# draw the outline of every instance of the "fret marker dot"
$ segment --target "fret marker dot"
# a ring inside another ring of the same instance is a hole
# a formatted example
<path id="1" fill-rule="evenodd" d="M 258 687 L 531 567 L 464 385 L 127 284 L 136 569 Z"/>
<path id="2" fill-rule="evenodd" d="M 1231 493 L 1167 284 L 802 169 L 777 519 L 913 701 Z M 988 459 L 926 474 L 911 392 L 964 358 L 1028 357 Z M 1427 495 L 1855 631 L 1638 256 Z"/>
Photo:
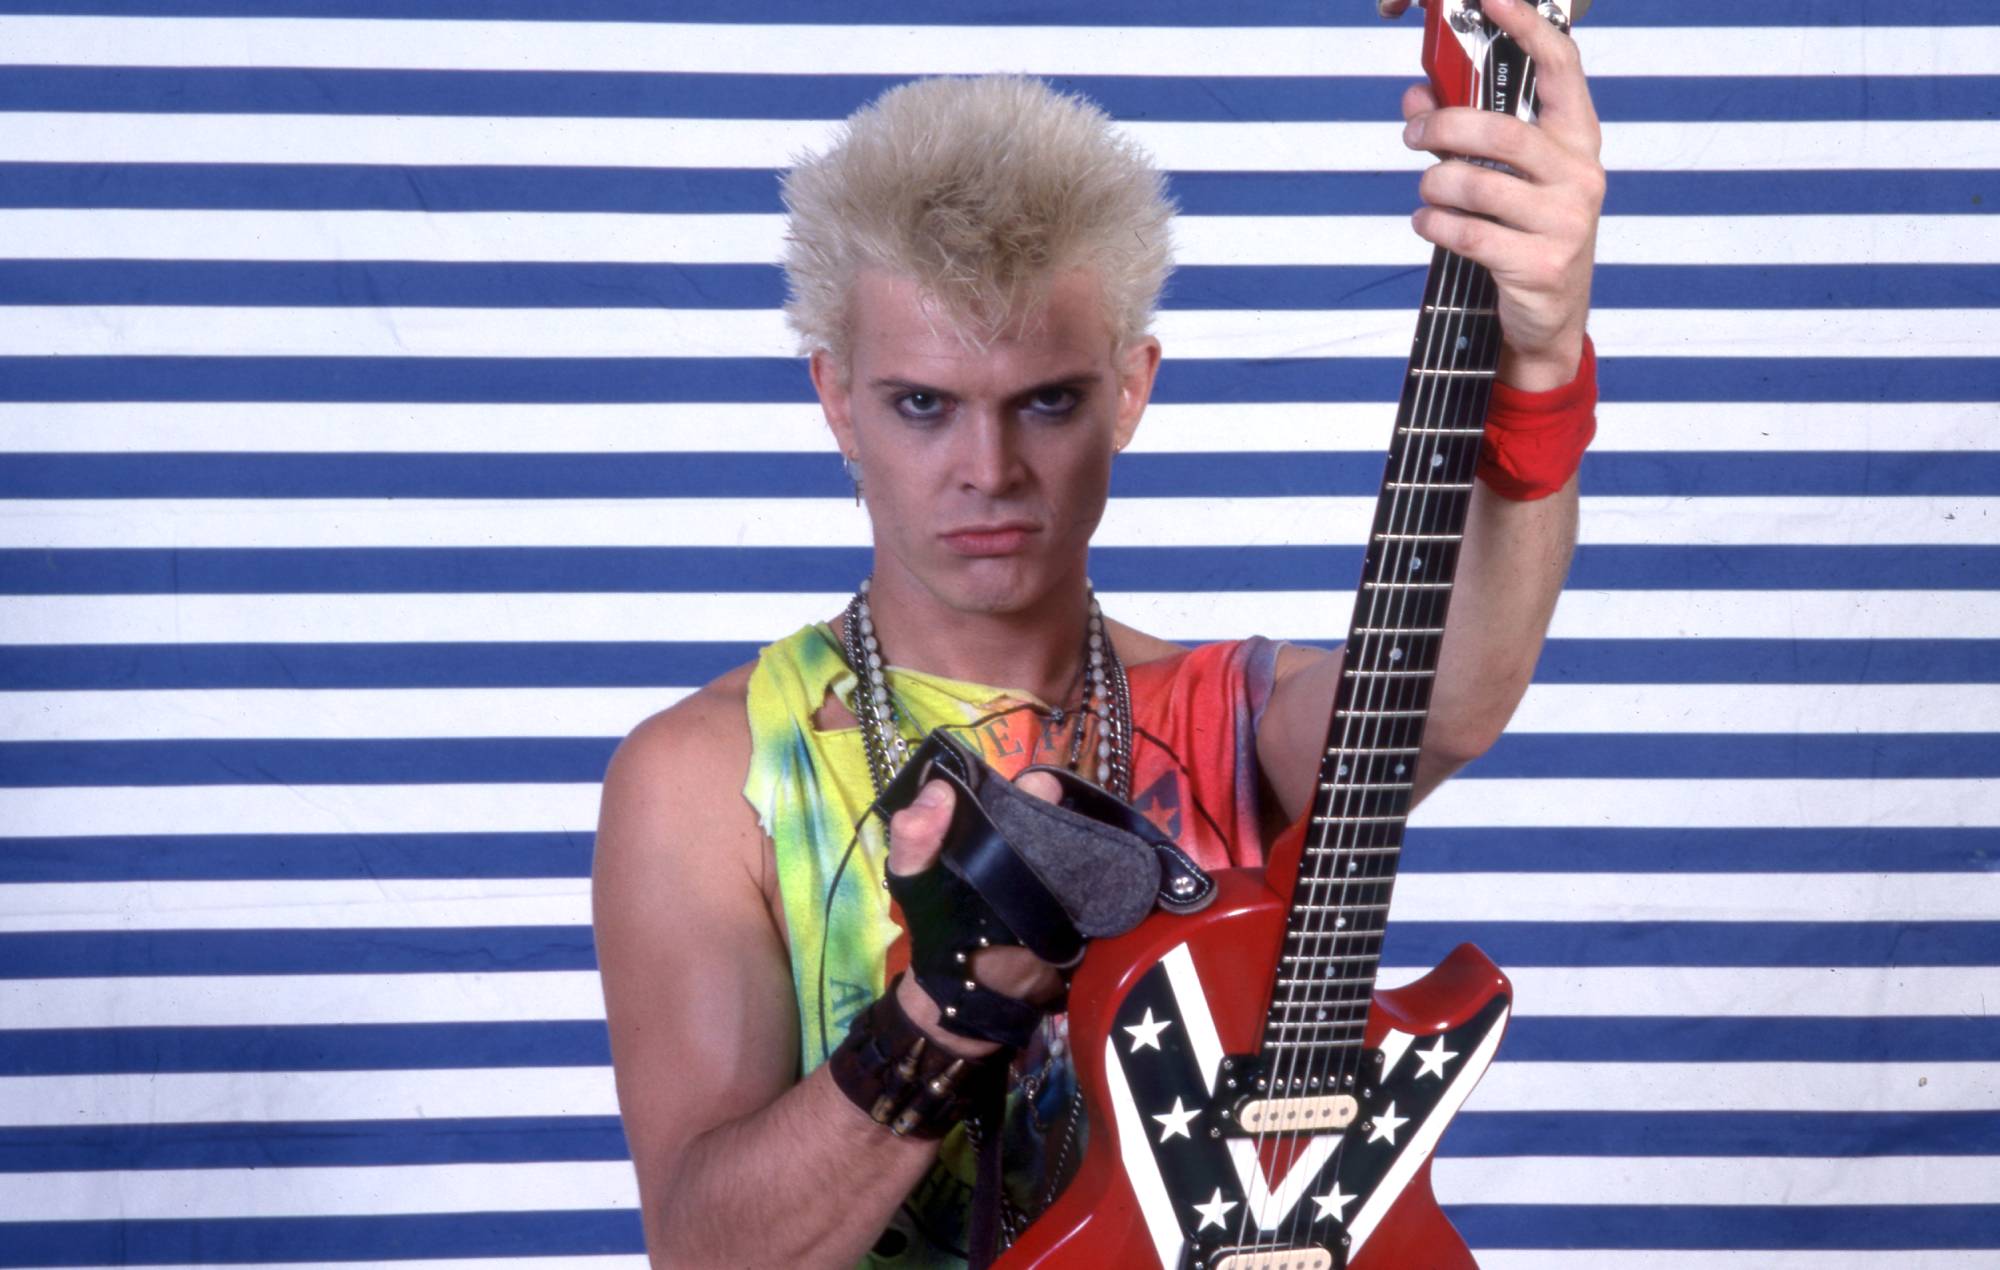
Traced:
<path id="1" fill-rule="evenodd" d="M 1347 872 L 1351 874 L 1357 872 L 1358 866 L 1356 862 L 1350 860 L 1347 865 Z"/>
<path id="2" fill-rule="evenodd" d="M 1462 335 L 1456 340 L 1456 347 L 1461 351 L 1469 347 L 1469 337 Z"/>
<path id="3" fill-rule="evenodd" d="M 1419 570 L 1423 564 L 1421 557 L 1412 558 L 1409 566 L 1412 571 Z"/>
<path id="4" fill-rule="evenodd" d="M 1388 658 L 1392 663 L 1399 662 L 1403 659 L 1404 654 L 1402 649 L 1398 648 L 1392 648 L 1388 654 Z"/>
<path id="5" fill-rule="evenodd" d="M 1337 776 L 1344 777 L 1348 775 L 1350 770 L 1347 765 L 1343 764 L 1337 767 Z"/>
<path id="6" fill-rule="evenodd" d="M 1395 770 L 1395 774 L 1400 776 L 1406 773 L 1407 769 L 1407 765 L 1403 763 L 1397 763 Z"/>
<path id="7" fill-rule="evenodd" d="M 1347 924 L 1347 920 L 1344 916 L 1336 918 L 1333 924 L 1335 929 L 1344 929 Z"/>
<path id="8" fill-rule="evenodd" d="M 1443 456 L 1434 454 L 1429 465 L 1433 468 L 1441 467 L 1444 463 Z"/>

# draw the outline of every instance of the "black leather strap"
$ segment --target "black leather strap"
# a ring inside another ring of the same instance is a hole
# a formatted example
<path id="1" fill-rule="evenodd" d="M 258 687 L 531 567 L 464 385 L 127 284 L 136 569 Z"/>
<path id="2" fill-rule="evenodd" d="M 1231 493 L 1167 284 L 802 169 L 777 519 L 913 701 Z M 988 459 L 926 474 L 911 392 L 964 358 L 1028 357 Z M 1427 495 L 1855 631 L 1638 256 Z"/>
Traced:
<path id="1" fill-rule="evenodd" d="M 886 817 L 908 806 L 929 779 L 944 779 L 957 794 L 938 866 L 914 876 L 889 875 L 888 883 L 910 929 L 912 971 L 943 1012 L 943 1026 L 961 1035 L 1017 1046 L 1025 1044 L 1044 1010 L 1063 1008 L 1061 999 L 1039 1007 L 987 989 L 971 978 L 970 958 L 981 948 L 1019 944 L 1059 968 L 1078 963 L 1089 937 L 1121 933 L 1139 922 L 1156 902 L 1175 911 L 1193 911 L 1213 897 L 1213 882 L 1133 807 L 1068 772 L 1046 767 L 1064 789 L 1061 801 L 1052 805 L 1020 790 L 948 733 L 935 730 L 878 799 L 876 809 Z"/>

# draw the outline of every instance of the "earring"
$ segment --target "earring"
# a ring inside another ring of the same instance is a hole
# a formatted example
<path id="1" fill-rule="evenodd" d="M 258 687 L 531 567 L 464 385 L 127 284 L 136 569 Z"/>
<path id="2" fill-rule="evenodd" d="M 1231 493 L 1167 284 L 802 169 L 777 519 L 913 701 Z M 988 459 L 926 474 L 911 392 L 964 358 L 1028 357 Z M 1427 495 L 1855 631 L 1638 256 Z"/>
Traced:
<path id="1" fill-rule="evenodd" d="M 858 508 L 861 504 L 861 476 L 856 459 L 852 455 L 842 452 L 842 463 L 846 473 L 853 484 L 855 504 Z"/>

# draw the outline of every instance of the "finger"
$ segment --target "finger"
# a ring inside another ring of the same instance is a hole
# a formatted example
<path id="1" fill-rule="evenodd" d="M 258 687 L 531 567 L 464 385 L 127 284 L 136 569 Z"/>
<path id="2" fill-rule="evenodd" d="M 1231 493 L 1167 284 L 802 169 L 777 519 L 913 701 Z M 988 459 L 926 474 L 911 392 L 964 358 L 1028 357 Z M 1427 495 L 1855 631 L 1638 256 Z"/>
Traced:
<path id="1" fill-rule="evenodd" d="M 1394 19 L 1400 17 L 1409 7 L 1412 0 L 1377 0 L 1378 14 L 1385 19 Z"/>
<path id="2" fill-rule="evenodd" d="M 1558 147 L 1536 128 L 1508 115 L 1462 107 L 1447 107 L 1409 119 L 1404 130 L 1404 143 L 1408 148 L 1427 151 L 1442 157 L 1453 156 L 1496 161 L 1532 178 L 1553 165 Z"/>
<path id="3" fill-rule="evenodd" d="M 1406 120 L 1437 109 L 1438 103 L 1434 91 L 1427 83 L 1417 83 L 1406 89 L 1401 100 L 1402 115 Z"/>
<path id="4" fill-rule="evenodd" d="M 1062 796 L 1061 785 L 1055 777 L 1048 772 L 1033 771 L 1023 773 L 1015 783 L 1022 790 L 1045 802 L 1056 803 L 1060 801 Z"/>
<path id="5" fill-rule="evenodd" d="M 1535 62 L 1535 94 L 1538 114 L 1543 124 L 1560 130 L 1586 127 L 1594 133 L 1598 123 L 1575 41 L 1539 14 L 1533 4 L 1518 0 L 1489 0 L 1482 9 L 1493 24 L 1511 36 Z"/>
<path id="6" fill-rule="evenodd" d="M 1533 239 L 1520 231 L 1485 218 L 1444 207 L 1426 206 L 1413 214 L 1413 226 L 1420 237 L 1481 265 L 1497 275 L 1508 272 L 1507 264 L 1533 251 Z"/>
<path id="7" fill-rule="evenodd" d="M 924 785 L 910 806 L 894 814 L 890 819 L 888 868 L 890 872 L 904 876 L 923 872 L 933 864 L 941 848 L 945 833 L 950 823 L 956 793 L 946 781 L 934 779 Z"/>
<path id="8" fill-rule="evenodd" d="M 1430 206 L 1472 213 L 1529 233 L 1555 232 L 1568 227 L 1564 206 L 1516 175 L 1452 158 L 1433 166 L 1420 177 L 1419 196 Z"/>

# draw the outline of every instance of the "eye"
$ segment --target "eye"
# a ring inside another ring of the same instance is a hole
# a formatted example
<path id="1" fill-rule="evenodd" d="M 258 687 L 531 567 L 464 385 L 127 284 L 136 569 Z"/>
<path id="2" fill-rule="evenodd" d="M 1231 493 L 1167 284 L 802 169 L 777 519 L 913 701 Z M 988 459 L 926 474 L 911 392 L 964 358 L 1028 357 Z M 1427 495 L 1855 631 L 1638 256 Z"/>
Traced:
<path id="1" fill-rule="evenodd" d="M 916 420 L 935 420 L 941 418 L 946 410 L 946 403 L 938 393 L 922 390 L 915 390 L 897 397 L 893 403 L 896 410 L 906 418 Z"/>
<path id="2" fill-rule="evenodd" d="M 1036 413 L 1051 416 L 1062 416 L 1071 412 L 1080 404 L 1081 398 L 1077 391 L 1066 387 L 1049 387 L 1036 390 L 1028 399 L 1028 408 Z"/>

